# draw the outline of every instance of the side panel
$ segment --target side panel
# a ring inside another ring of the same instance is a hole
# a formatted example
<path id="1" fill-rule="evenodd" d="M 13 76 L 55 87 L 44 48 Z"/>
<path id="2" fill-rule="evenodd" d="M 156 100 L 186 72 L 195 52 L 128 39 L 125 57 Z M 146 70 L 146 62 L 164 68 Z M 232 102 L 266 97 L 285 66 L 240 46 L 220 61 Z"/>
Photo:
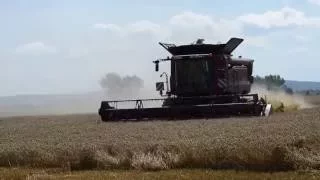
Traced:
<path id="1" fill-rule="evenodd" d="M 221 95 L 225 94 L 228 87 L 228 83 L 227 60 L 225 56 L 221 55 L 216 55 L 215 57 L 214 55 L 212 60 L 214 63 L 212 64 L 214 64 L 212 68 L 214 72 L 213 77 L 214 90 L 212 93 L 212 94 L 217 95 Z"/>
<path id="2" fill-rule="evenodd" d="M 245 94 L 249 93 L 251 88 L 251 84 L 249 80 L 248 73 L 248 68 L 245 66 L 235 66 L 228 70 L 228 76 L 229 80 L 228 81 L 229 83 L 228 92 L 234 94 Z"/>

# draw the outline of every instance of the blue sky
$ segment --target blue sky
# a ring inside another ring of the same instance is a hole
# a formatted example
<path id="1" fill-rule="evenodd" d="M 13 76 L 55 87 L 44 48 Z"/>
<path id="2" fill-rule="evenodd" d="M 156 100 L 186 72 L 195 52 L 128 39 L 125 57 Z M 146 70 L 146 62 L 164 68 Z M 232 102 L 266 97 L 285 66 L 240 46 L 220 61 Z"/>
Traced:
<path id="1" fill-rule="evenodd" d="M 81 0 L 57 0 L 53 1 L 39 0 L 1 0 L 0 5 L 0 82 L 2 86 L 0 90 L 0 95 L 70 93 L 100 90 L 99 81 L 103 75 L 109 72 L 116 72 L 122 75 L 131 75 L 136 74 L 144 79 L 146 86 L 153 87 L 155 81 L 159 80 L 159 74 L 155 73 L 152 60 L 169 55 L 156 43 L 160 41 L 179 43 L 189 43 L 199 38 L 204 38 L 208 43 L 225 42 L 232 36 L 245 37 L 245 41 L 235 54 L 255 59 L 255 74 L 263 75 L 270 74 L 279 74 L 287 79 L 294 80 L 320 81 L 320 77 L 318 72 L 320 65 L 318 49 L 318 42 L 320 38 L 320 0 L 275 0 L 263 1 L 245 0 L 241 1 L 231 0 L 227 1 L 165 0 L 160 1 L 140 0 L 120 0 L 116 1 L 98 0 L 85 1 Z M 163 71 L 167 70 L 167 66 L 162 66 Z"/>

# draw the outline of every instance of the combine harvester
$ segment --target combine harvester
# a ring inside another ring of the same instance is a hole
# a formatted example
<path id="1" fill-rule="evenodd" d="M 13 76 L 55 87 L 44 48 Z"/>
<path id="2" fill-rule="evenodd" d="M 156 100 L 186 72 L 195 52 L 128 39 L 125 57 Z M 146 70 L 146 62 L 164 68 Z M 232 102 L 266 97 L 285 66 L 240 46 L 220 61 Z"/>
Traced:
<path id="1" fill-rule="evenodd" d="M 155 65 L 155 70 L 159 72 L 159 62 L 171 62 L 171 74 L 169 78 L 167 73 L 162 73 L 161 76 L 165 75 L 167 81 L 156 83 L 156 88 L 160 93 L 163 98 L 155 99 L 142 99 L 109 101 L 102 101 L 99 111 L 102 121 L 137 120 L 162 119 L 169 120 L 182 119 L 205 118 L 240 116 L 268 116 L 271 110 L 271 105 L 266 103 L 263 97 L 259 99 L 258 94 L 250 94 L 253 78 L 252 74 L 253 68 L 253 60 L 240 57 L 234 59 L 231 54 L 243 41 L 243 39 L 236 38 L 232 38 L 225 44 L 204 44 L 202 39 L 197 40 L 194 44 L 177 46 L 173 44 L 158 43 L 169 52 L 172 56 L 165 59 L 161 59 L 154 61 Z M 162 107 L 156 107 L 144 108 L 144 103 L 151 101 L 162 101 Z M 127 103 L 130 102 L 136 104 L 132 109 L 124 108 L 117 108 L 119 103 Z"/>

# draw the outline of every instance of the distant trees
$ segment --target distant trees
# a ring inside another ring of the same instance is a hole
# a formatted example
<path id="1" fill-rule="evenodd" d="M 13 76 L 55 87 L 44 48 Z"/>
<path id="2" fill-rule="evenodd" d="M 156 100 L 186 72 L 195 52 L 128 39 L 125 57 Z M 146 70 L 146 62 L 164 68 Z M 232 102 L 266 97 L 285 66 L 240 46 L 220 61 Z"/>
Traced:
<path id="1" fill-rule="evenodd" d="M 115 73 L 108 73 L 101 79 L 100 84 L 102 88 L 106 90 L 108 97 L 113 98 L 135 98 L 143 87 L 144 86 L 144 82 L 142 79 L 135 75 L 131 76 L 127 76 L 121 77 L 119 74 Z"/>
<path id="2" fill-rule="evenodd" d="M 257 76 L 254 78 L 254 82 L 258 84 L 262 84 L 266 85 L 268 90 L 272 90 L 281 88 L 282 89 L 287 93 L 289 94 L 293 94 L 293 90 L 285 85 L 285 79 L 283 78 L 279 75 L 266 75 L 268 76 L 260 77 L 262 76 Z"/>
<path id="3" fill-rule="evenodd" d="M 255 82 L 257 83 L 264 84 L 271 87 L 280 87 L 285 84 L 285 82 L 284 78 L 283 78 L 279 75 L 268 75 L 264 77 L 256 76 L 255 78 Z"/>

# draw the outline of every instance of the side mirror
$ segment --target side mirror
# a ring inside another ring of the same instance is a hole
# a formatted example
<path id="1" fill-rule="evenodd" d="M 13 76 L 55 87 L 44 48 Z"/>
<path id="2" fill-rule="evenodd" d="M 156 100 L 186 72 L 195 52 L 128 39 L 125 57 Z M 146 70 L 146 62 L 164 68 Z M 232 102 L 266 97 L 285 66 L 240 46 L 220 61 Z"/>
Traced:
<path id="1" fill-rule="evenodd" d="M 157 82 L 156 85 L 156 90 L 161 92 L 162 91 L 164 90 L 164 82 Z"/>
<path id="2" fill-rule="evenodd" d="M 159 70 L 159 61 L 156 61 L 155 64 L 155 71 L 158 72 Z"/>

